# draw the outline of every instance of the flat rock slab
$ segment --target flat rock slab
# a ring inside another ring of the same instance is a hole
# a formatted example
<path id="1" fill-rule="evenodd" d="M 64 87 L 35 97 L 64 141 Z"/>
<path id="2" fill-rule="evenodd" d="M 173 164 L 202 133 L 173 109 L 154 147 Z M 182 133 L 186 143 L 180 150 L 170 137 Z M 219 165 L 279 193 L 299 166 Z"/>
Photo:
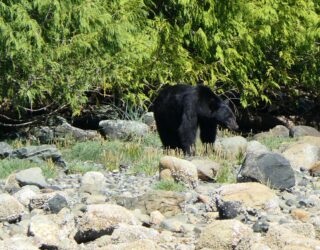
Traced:
<path id="1" fill-rule="evenodd" d="M 279 207 L 279 200 L 277 196 L 273 190 L 264 185 L 259 183 L 252 182 L 250 183 L 243 183 L 231 184 L 225 185 L 216 190 L 220 196 L 223 201 L 237 201 L 241 202 L 242 206 L 251 208 L 271 210 L 278 209 Z"/>
<path id="2" fill-rule="evenodd" d="M 49 186 L 48 185 L 42 172 L 41 168 L 37 167 L 33 168 L 22 170 L 16 173 L 16 179 L 19 183 L 20 186 L 30 185 L 34 185 L 39 187 L 42 188 Z"/>
<path id="3" fill-rule="evenodd" d="M 24 147 L 17 149 L 13 151 L 10 157 L 15 158 L 23 159 L 27 159 L 36 162 L 41 163 L 50 159 L 56 164 L 57 164 L 63 167 L 66 167 L 66 163 L 62 160 L 61 153 L 56 147 L 55 145 L 41 145 L 39 146 L 34 146 Z"/>

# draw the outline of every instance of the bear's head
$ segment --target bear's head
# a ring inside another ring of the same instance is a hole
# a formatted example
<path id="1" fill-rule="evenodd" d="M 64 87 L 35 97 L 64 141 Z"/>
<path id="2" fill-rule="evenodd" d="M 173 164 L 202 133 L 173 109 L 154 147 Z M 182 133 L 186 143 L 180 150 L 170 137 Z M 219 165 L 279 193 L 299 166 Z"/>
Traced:
<path id="1" fill-rule="evenodd" d="M 219 101 L 215 100 L 213 102 L 212 101 L 210 106 L 212 113 L 212 118 L 214 118 L 217 122 L 219 124 L 228 128 L 232 130 L 236 130 L 239 128 L 237 122 L 236 123 L 236 118 L 233 112 L 229 106 L 229 101 L 227 100 L 224 101 L 219 98 L 220 99 Z"/>

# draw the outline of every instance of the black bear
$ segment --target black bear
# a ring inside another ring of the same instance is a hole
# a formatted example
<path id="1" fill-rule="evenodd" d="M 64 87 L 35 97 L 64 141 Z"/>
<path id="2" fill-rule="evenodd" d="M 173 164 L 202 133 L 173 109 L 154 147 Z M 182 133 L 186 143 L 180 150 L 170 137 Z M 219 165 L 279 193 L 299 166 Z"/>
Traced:
<path id="1" fill-rule="evenodd" d="M 158 132 L 163 145 L 166 148 L 181 148 L 184 154 L 191 155 L 191 149 L 195 142 L 197 128 L 200 127 L 200 138 L 203 143 L 214 143 L 216 136 L 217 124 L 225 126 L 233 130 L 238 128 L 234 114 L 230 108 L 228 102 L 224 101 L 219 97 L 213 93 L 209 87 L 201 85 L 196 86 L 184 85 L 180 84 L 178 85 L 165 87 L 154 101 L 154 114 Z"/>

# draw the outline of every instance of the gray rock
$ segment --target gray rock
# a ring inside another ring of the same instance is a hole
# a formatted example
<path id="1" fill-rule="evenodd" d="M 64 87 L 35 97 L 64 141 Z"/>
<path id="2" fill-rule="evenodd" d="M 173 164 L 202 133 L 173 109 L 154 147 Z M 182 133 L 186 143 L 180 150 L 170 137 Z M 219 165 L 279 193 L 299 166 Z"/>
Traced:
<path id="1" fill-rule="evenodd" d="M 114 139 L 129 139 L 136 136 L 138 137 L 142 137 L 146 135 L 149 131 L 149 126 L 144 123 L 136 121 L 118 120 L 104 120 L 99 122 L 99 127 L 101 127 L 101 130 L 104 135 L 109 138 Z"/>
<path id="2" fill-rule="evenodd" d="M 42 170 L 38 167 L 34 167 L 36 168 L 31 168 L 23 170 L 20 171 L 16 173 L 16 180 L 19 182 L 20 186 L 30 185 L 34 185 L 39 187 L 42 188 L 46 187 L 48 185 L 46 181 L 44 175 L 43 177 Z"/>
<path id="3" fill-rule="evenodd" d="M 61 209 L 68 206 L 68 204 L 67 199 L 63 196 L 59 194 L 56 194 L 56 195 L 49 199 L 48 201 L 48 205 L 49 209 L 51 212 L 56 214 L 60 212 Z"/>
<path id="4" fill-rule="evenodd" d="M 39 188 L 36 186 L 28 186 L 28 185 L 23 187 L 18 191 L 13 194 L 13 195 L 20 203 L 27 207 L 28 207 L 29 204 L 31 199 L 37 196 L 38 192 L 39 192 Z"/>
<path id="5" fill-rule="evenodd" d="M 0 240 L 0 249 L 5 250 L 39 250 L 39 249 L 36 245 L 33 239 L 30 238 L 25 235 L 15 235 L 1 242 Z"/>
<path id="6" fill-rule="evenodd" d="M 257 140 L 269 137 L 288 137 L 290 136 L 289 129 L 286 127 L 282 125 L 278 125 L 276 126 L 268 131 L 269 132 L 262 132 L 255 135 L 254 136 L 253 138 L 256 140 Z"/>
<path id="7" fill-rule="evenodd" d="M 210 181 L 214 180 L 217 174 L 217 173 L 221 167 L 221 165 L 211 160 L 197 159 L 193 159 L 191 162 L 196 166 L 198 174 L 198 178 L 205 181 Z"/>
<path id="8" fill-rule="evenodd" d="M 249 153 L 258 154 L 266 152 L 270 151 L 269 150 L 266 146 L 255 140 L 251 141 L 249 141 L 247 145 L 247 149 L 246 153 L 248 154 Z"/>
<path id="9" fill-rule="evenodd" d="M 76 140 L 77 141 L 82 141 L 99 139 L 101 137 L 100 136 L 97 131 L 91 130 L 84 130 L 73 126 L 66 122 L 63 122 L 62 124 L 58 126 L 53 128 L 55 138 L 70 138 L 70 137 Z"/>
<path id="10" fill-rule="evenodd" d="M 243 153 L 246 152 L 247 145 L 247 141 L 244 137 L 240 136 L 233 136 L 235 137 L 230 137 L 222 138 L 216 141 L 215 144 L 215 151 L 223 155 L 236 157 L 239 153 Z"/>
<path id="11" fill-rule="evenodd" d="M 282 155 L 274 153 L 268 152 L 267 153 L 255 154 L 247 154 L 245 159 L 239 172 L 238 181 L 242 182 L 244 181 L 253 180 L 258 181 L 266 185 L 269 185 L 274 188 L 279 189 L 284 189 L 293 187 L 295 184 L 295 177 L 294 172 L 290 165 L 289 161 L 285 159 Z"/>
<path id="12" fill-rule="evenodd" d="M 198 172 L 196 167 L 193 163 L 186 160 L 171 156 L 165 156 L 160 159 L 159 167 L 160 173 L 160 179 L 163 180 L 167 180 L 168 176 L 173 179 L 177 182 L 183 183 L 185 185 L 191 188 L 195 188 L 198 184 Z M 169 174 L 167 174 L 168 169 L 169 170 Z"/>
<path id="13" fill-rule="evenodd" d="M 185 200 L 185 195 L 175 192 L 158 190 L 154 190 L 142 195 L 137 199 L 130 205 L 129 209 L 140 209 L 142 213 L 150 214 L 152 212 L 157 210 L 165 216 L 172 216 L 178 214 L 182 212 L 181 205 Z"/>
<path id="14" fill-rule="evenodd" d="M 159 232 L 154 229 L 145 227 L 138 225 L 132 225 L 120 224 L 113 232 L 111 236 L 112 241 L 115 243 L 121 243 L 130 242 L 141 239 L 148 239 L 155 240 L 158 236 L 159 238 Z"/>
<path id="15" fill-rule="evenodd" d="M 6 158 L 7 157 L 11 155 L 9 154 L 11 154 L 13 150 L 11 146 L 8 143 L 4 142 L 0 142 L 0 159 Z"/>
<path id="16" fill-rule="evenodd" d="M 253 224 L 252 228 L 254 232 L 265 233 L 267 232 L 269 228 L 269 224 L 265 221 L 257 220 L 259 221 L 257 221 Z"/>
<path id="17" fill-rule="evenodd" d="M 78 219 L 77 228 L 77 232 L 74 238 L 77 243 L 82 243 L 91 241 L 96 239 L 104 235 L 110 235 L 113 231 L 115 227 L 121 223 L 132 225 L 139 225 L 139 221 L 135 218 L 132 212 L 120 206 L 112 204 L 98 204 L 94 205 L 88 205 L 86 211 L 82 217 Z"/>
<path id="18" fill-rule="evenodd" d="M 291 165 L 294 169 L 299 170 L 302 168 L 309 169 L 313 168 L 316 163 L 320 160 L 320 147 L 307 143 L 298 143 L 291 145 L 282 153 L 284 157 L 288 159 L 290 161 Z"/>
<path id="19" fill-rule="evenodd" d="M 20 219 L 23 214 L 25 213 L 23 205 L 15 198 L 9 194 L 3 193 L 4 194 L 0 194 L 0 222 L 4 221 L 13 222 L 14 222 Z"/>
<path id="20" fill-rule="evenodd" d="M 142 117 L 142 121 L 150 127 L 154 127 L 155 126 L 155 122 L 154 113 L 152 112 L 149 112 L 145 113 Z"/>
<path id="21" fill-rule="evenodd" d="M 32 146 L 24 147 L 14 150 L 11 155 L 12 158 L 27 159 L 36 162 L 41 163 L 50 159 L 56 164 L 57 164 L 65 168 L 66 167 L 66 163 L 62 159 L 60 151 L 57 149 L 55 145 L 41 145 L 39 146 Z"/>
<path id="22" fill-rule="evenodd" d="M 85 173 L 81 179 L 81 184 L 80 191 L 85 192 L 92 194 L 99 194 L 103 193 L 106 189 L 106 187 L 107 185 L 105 176 L 101 173 L 99 172 L 91 171 L 86 173 Z"/>
<path id="23" fill-rule="evenodd" d="M 30 130 L 30 134 L 34 136 L 36 140 L 37 140 L 42 144 L 49 144 L 53 142 L 55 138 L 53 129 L 48 126 L 41 126 L 39 127 L 35 127 Z"/>
<path id="24" fill-rule="evenodd" d="M 290 131 L 290 135 L 293 137 L 307 136 L 311 136 L 320 137 L 320 132 L 314 128 L 313 127 L 305 126 L 293 126 Z"/>
<path id="25" fill-rule="evenodd" d="M 32 217 L 30 222 L 29 227 L 28 235 L 33 237 L 34 239 L 38 244 L 41 249 L 58 249 L 58 247 L 60 243 L 59 234 L 60 234 L 60 230 L 59 225 L 54 222 L 49 216 L 45 215 L 37 215 Z"/>

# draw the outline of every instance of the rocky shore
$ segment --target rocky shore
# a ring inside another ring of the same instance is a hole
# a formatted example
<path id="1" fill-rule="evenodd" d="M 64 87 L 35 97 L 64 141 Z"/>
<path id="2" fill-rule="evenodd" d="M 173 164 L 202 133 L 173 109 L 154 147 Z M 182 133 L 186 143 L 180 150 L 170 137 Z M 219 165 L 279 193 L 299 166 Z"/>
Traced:
<path id="1" fill-rule="evenodd" d="M 0 158 L 24 158 L 40 162 L 50 158 L 61 168 L 56 178 L 45 178 L 41 169 L 37 167 L 17 171 L 0 181 L 0 249 L 14 250 L 53 249 L 65 250 L 80 249 L 86 250 L 97 249 L 101 250 L 118 249 L 173 249 L 182 250 L 205 249 L 252 249 L 259 250 L 276 249 L 295 250 L 320 249 L 320 132 L 313 128 L 302 126 L 297 126 L 290 129 L 278 126 L 268 132 L 257 134 L 250 139 L 239 136 L 219 137 L 214 150 L 225 156 L 241 152 L 243 156 L 233 170 L 235 183 L 216 183 L 216 174 L 221 166 L 215 161 L 200 157 L 185 159 L 175 156 L 164 156 L 159 162 L 159 173 L 153 176 L 141 174 L 132 175 L 126 170 L 108 171 L 101 168 L 81 174 L 68 174 L 67 163 L 54 145 L 33 146 L 15 149 L 5 142 L 0 142 Z M 266 137 L 291 137 L 296 139 L 276 150 L 270 150 L 258 140 Z M 187 188 L 182 192 L 157 190 L 153 187 L 160 179 L 182 183 Z M 123 131 L 129 131 L 128 125 L 121 123 L 118 131 L 105 129 L 123 138 L 127 137 Z M 81 138 L 82 131 L 76 130 L 77 139 Z M 139 130 L 140 136 L 147 132 L 142 124 L 143 131 Z M 90 131 L 90 139 L 95 138 L 94 134 Z"/>

